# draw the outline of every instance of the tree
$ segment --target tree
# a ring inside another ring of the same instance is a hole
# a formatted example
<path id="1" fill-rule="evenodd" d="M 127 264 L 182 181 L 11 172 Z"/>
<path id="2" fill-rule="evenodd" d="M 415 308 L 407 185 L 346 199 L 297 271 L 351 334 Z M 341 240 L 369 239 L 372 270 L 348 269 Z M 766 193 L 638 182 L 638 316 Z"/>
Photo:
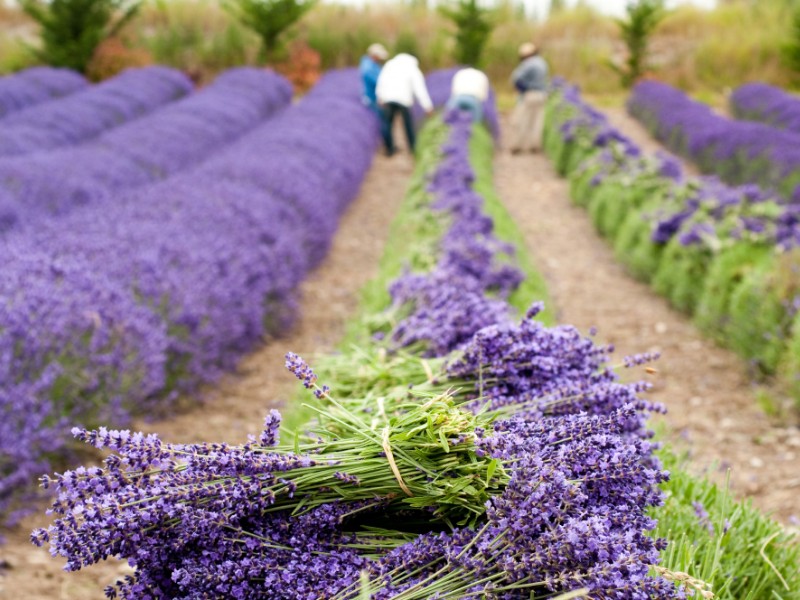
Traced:
<path id="1" fill-rule="evenodd" d="M 454 23 L 457 29 L 455 34 L 456 46 L 456 59 L 460 64 L 477 66 L 480 62 L 482 53 L 495 25 L 492 10 L 479 6 L 477 0 L 459 0 L 453 5 L 446 5 L 439 8 L 442 15 Z"/>
<path id="2" fill-rule="evenodd" d="M 224 6 L 230 12 L 244 25 L 258 34 L 262 42 L 260 59 L 267 60 L 274 58 L 274 54 L 279 45 L 279 38 L 283 32 L 296 22 L 316 4 L 316 0 L 224 0 Z"/>
<path id="3" fill-rule="evenodd" d="M 20 0 L 21 9 L 39 24 L 41 29 L 42 47 L 34 51 L 46 63 L 54 66 L 71 68 L 81 72 L 85 72 L 98 46 L 105 40 L 115 35 L 136 13 L 141 5 L 141 0 L 51 0 L 47 2 L 40 0 Z"/>
<path id="4" fill-rule="evenodd" d="M 791 23 L 791 30 L 789 38 L 783 48 L 783 55 L 784 61 L 787 67 L 792 70 L 795 80 L 800 80 L 800 4 L 793 12 Z"/>
<path id="5" fill-rule="evenodd" d="M 653 31 L 666 14 L 663 4 L 663 0 L 635 0 L 628 3 L 626 7 L 627 19 L 616 19 L 628 52 L 625 68 L 615 67 L 620 75 L 623 87 L 631 87 L 641 76 L 645 70 L 648 42 Z"/>

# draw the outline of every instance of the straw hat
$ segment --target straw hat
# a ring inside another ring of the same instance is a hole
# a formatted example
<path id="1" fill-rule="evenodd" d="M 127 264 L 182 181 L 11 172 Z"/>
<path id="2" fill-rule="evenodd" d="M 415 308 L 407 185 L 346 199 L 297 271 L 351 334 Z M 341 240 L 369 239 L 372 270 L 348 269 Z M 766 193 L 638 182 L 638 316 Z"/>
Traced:
<path id="1" fill-rule="evenodd" d="M 368 47 L 367 52 L 368 55 L 381 60 L 385 60 L 388 58 L 389 54 L 386 48 L 382 44 L 378 43 L 373 43 Z"/>
<path id="2" fill-rule="evenodd" d="M 537 49 L 536 45 L 530 42 L 525 42 L 519 46 L 518 53 L 521 58 L 525 58 L 531 56 L 532 56 L 536 53 Z"/>

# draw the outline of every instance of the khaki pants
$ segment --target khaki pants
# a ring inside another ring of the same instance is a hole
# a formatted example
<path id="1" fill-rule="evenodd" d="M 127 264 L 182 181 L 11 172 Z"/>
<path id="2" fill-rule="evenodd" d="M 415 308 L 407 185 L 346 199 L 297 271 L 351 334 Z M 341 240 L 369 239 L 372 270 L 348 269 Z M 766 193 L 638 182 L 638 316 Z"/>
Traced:
<path id="1" fill-rule="evenodd" d="M 547 97 L 546 93 L 542 91 L 528 91 L 523 94 L 514 109 L 510 120 L 511 129 L 509 137 L 511 151 L 536 151 L 541 149 L 544 120 L 544 109 Z"/>

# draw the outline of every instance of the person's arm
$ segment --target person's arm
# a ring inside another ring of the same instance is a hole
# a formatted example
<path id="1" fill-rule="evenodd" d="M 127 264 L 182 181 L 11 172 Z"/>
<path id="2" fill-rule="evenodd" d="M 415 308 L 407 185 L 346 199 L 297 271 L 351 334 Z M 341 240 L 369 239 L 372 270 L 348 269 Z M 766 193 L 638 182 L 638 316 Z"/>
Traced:
<path id="1" fill-rule="evenodd" d="M 434 107 L 428 92 L 422 72 L 417 68 L 411 73 L 411 83 L 413 93 L 426 113 L 431 113 Z"/>

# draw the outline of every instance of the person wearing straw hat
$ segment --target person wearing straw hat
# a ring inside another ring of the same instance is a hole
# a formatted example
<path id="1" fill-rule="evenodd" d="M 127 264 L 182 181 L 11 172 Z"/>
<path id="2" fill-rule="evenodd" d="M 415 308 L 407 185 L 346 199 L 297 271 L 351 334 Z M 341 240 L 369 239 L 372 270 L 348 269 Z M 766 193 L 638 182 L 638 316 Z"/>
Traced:
<path id="1" fill-rule="evenodd" d="M 520 62 L 513 72 L 511 78 L 512 82 L 520 95 L 511 117 L 510 148 L 512 153 L 530 151 L 535 152 L 541 148 L 544 122 L 544 108 L 546 100 L 546 92 L 548 84 L 548 67 L 535 44 L 528 42 L 521 44 L 518 50 Z"/>
<path id="2" fill-rule="evenodd" d="M 362 99 L 363 103 L 374 113 L 379 121 L 381 134 L 385 144 L 388 146 L 388 128 L 383 110 L 378 104 L 377 100 L 376 91 L 377 82 L 384 62 L 388 59 L 389 54 L 386 48 L 380 43 L 373 43 L 368 48 L 366 54 L 360 61 L 359 68 L 363 88 Z"/>

